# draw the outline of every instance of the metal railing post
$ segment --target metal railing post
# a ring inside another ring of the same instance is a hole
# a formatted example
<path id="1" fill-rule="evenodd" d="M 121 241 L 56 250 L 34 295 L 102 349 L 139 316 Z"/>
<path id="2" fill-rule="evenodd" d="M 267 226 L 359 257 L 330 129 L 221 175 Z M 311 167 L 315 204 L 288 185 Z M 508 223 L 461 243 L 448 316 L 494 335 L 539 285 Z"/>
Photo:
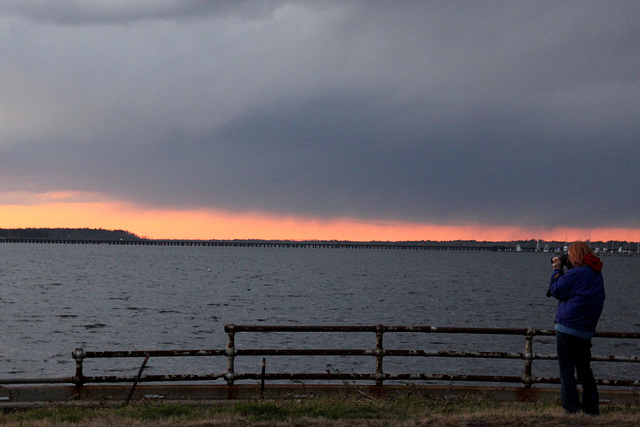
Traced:
<path id="1" fill-rule="evenodd" d="M 525 350 L 524 355 L 525 365 L 524 382 L 525 388 L 531 388 L 533 383 L 532 368 L 532 364 L 534 356 L 533 351 L 533 343 L 534 329 L 530 327 L 526 330 L 525 339 Z"/>
<path id="2" fill-rule="evenodd" d="M 261 376 L 260 387 L 261 397 L 263 397 L 264 390 L 265 384 L 266 363 L 266 359 L 264 356 L 261 361 Z"/>
<path id="3" fill-rule="evenodd" d="M 376 347 L 374 351 L 376 358 L 376 364 L 375 379 L 376 385 L 381 386 L 384 380 L 383 363 L 384 352 L 383 343 L 383 335 L 385 331 L 384 325 L 377 324 L 376 327 Z"/>
<path id="4" fill-rule="evenodd" d="M 85 357 L 85 351 L 81 348 L 77 348 L 72 352 L 72 356 L 76 364 L 76 368 L 75 375 L 73 378 L 73 383 L 77 386 L 82 388 L 84 380 L 83 369 L 83 360 Z"/>
<path id="5" fill-rule="evenodd" d="M 224 326 L 228 336 L 227 346 L 225 350 L 225 355 L 227 358 L 227 370 L 225 375 L 225 379 L 228 385 L 233 385 L 235 377 L 234 365 L 235 361 L 235 356 L 237 355 L 237 351 L 235 347 L 235 325 L 230 325 Z"/>

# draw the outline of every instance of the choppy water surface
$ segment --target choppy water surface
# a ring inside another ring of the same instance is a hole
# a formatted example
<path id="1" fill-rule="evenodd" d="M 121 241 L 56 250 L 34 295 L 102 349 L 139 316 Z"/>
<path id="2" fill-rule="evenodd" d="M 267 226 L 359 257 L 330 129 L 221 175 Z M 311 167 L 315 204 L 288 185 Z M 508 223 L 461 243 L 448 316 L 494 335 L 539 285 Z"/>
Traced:
<path id="1" fill-rule="evenodd" d="M 416 325 L 533 328 L 552 328 L 556 302 L 545 297 L 550 271 L 549 254 L 442 251 L 275 248 L 242 248 L 22 244 L 0 244 L 0 321 L 2 325 L 0 352 L 0 378 L 68 376 L 73 374 L 72 350 L 80 346 L 86 350 L 213 349 L 226 346 L 225 324 L 304 325 Z M 639 332 L 640 257 L 604 257 L 607 300 L 599 330 Z M 395 335 L 386 334 L 386 347 L 425 349 L 453 343 L 460 348 L 478 350 L 478 341 L 487 342 L 496 351 L 523 351 L 524 338 L 500 338 L 492 344 L 489 338 Z M 257 347 L 261 344 L 293 346 L 312 343 L 311 347 L 332 347 L 328 335 L 310 336 L 238 337 L 238 346 Z M 172 374 L 211 370 L 211 361 L 181 360 L 154 362 L 149 370 L 173 369 Z M 611 347 L 594 339 L 594 354 L 639 355 L 638 342 L 623 342 Z M 340 338 L 344 348 L 374 348 L 373 335 Z M 443 363 L 432 359 L 397 362 L 397 369 L 424 369 L 426 364 L 438 369 Z M 639 376 L 637 364 L 600 368 L 608 372 Z M 553 338 L 542 339 L 535 350 L 554 353 Z M 336 360 L 326 369 L 350 371 L 357 367 Z M 125 374 L 125 368 L 107 364 L 108 374 Z M 449 360 L 446 367 L 462 371 L 468 367 Z M 485 369 L 491 361 L 474 360 L 474 369 Z M 325 359 L 320 370 L 309 360 L 307 368 L 322 372 L 325 368 Z M 533 372 L 537 375 L 556 375 L 554 366 L 547 372 Z M 375 367 L 373 361 L 358 361 L 360 372 L 364 363 Z M 290 363 L 276 360 L 270 367 Z M 521 361 L 513 368 L 521 372 Z M 390 359 L 388 370 L 396 369 Z"/>

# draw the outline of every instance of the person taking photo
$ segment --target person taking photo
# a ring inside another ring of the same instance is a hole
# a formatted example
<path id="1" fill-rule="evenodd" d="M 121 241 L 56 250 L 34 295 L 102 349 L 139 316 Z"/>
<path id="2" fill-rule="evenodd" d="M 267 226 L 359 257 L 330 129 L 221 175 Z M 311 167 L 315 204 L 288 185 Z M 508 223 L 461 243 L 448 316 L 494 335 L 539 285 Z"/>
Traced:
<path id="1" fill-rule="evenodd" d="M 602 272 L 603 263 L 592 251 L 586 242 L 575 242 L 568 249 L 568 257 L 554 257 L 552 261 L 553 271 L 547 296 L 551 296 L 558 300 L 555 321 L 555 327 L 557 339 L 557 352 L 561 383 L 561 391 L 562 405 L 568 413 L 576 413 L 581 411 L 593 415 L 599 415 L 599 397 L 596 382 L 590 364 L 592 345 L 591 341 L 604 306 L 605 294 Z M 582 385 L 583 394 L 581 402 L 577 387 L 576 374 Z M 564 266 L 569 267 L 565 272 Z"/>

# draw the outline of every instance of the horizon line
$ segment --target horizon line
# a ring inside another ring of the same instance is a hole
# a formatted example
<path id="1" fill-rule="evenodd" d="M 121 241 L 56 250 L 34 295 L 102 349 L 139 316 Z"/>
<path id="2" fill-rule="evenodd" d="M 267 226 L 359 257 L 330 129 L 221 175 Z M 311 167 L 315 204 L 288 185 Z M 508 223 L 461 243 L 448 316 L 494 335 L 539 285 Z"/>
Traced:
<path id="1" fill-rule="evenodd" d="M 394 243 L 447 243 L 464 242 L 487 243 L 514 243 L 527 242 L 538 243 L 542 242 L 551 243 L 569 243 L 577 241 L 582 241 L 594 243 L 598 242 L 603 243 L 615 242 L 626 243 L 640 243 L 639 241 L 614 239 L 602 240 L 593 240 L 589 239 L 581 240 L 551 240 L 530 238 L 524 239 L 500 240 L 455 239 L 435 240 L 362 240 L 340 239 L 305 239 L 277 238 L 273 239 L 255 238 L 156 238 L 141 236 L 134 232 L 122 229 L 113 229 L 98 227 L 40 227 L 6 228 L 0 227 L 0 231 L 39 230 L 66 230 L 81 231 L 86 230 L 91 231 L 124 232 L 140 240 L 147 241 L 201 242 L 292 242 L 303 243 L 307 242 L 330 243 L 334 242 L 341 243 L 381 243 L 385 244 Z M 95 239 L 67 238 L 69 239 L 52 238 L 51 240 L 67 240 L 71 241 L 94 240 L 108 240 L 104 239 Z M 49 240 L 48 238 L 18 238 L 18 240 Z M 0 239 L 7 239 L 4 237 L 0 237 Z"/>

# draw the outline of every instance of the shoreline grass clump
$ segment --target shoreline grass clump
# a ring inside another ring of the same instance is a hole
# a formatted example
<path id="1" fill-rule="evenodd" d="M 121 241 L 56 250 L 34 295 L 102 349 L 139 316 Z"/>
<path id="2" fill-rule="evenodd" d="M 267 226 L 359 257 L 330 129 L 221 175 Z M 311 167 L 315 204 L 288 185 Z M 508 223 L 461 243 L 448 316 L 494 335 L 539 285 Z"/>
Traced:
<path id="1" fill-rule="evenodd" d="M 391 427 L 418 426 L 580 426 L 640 426 L 640 406 L 604 405 L 601 416 L 567 415 L 556 402 L 528 403 L 502 402 L 489 399 L 465 398 L 459 399 L 410 398 L 390 399 L 334 399 L 322 398 L 225 402 L 162 403 L 154 402 L 137 402 L 125 407 L 114 407 L 54 406 L 43 408 L 13 410 L 0 415 L 0 427 L 96 426 L 178 426 L 191 427 L 244 425 L 249 426 L 387 426 Z"/>

